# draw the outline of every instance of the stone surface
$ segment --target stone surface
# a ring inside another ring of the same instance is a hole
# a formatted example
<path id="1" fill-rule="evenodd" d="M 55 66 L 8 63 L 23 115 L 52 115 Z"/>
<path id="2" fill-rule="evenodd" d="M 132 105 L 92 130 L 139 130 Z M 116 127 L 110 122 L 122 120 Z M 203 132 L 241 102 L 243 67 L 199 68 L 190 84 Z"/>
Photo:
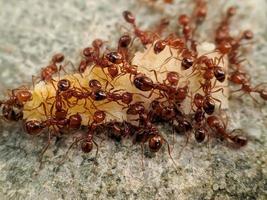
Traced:
<path id="1" fill-rule="evenodd" d="M 87 155 L 82 154 L 78 149 L 72 149 L 63 165 L 60 162 L 72 138 L 52 142 L 51 146 L 44 156 L 44 164 L 43 169 L 39 170 L 38 156 L 41 150 L 46 143 L 46 138 L 34 138 L 26 135 L 19 124 L 8 124 L 1 121 L 0 132 L 0 199 L 217 199 L 267 199 L 267 144 L 266 140 L 267 116 L 266 104 L 254 105 L 250 98 L 246 97 L 242 99 L 232 97 L 230 101 L 229 120 L 230 128 L 242 128 L 250 138 L 249 144 L 241 150 L 229 149 L 223 142 L 199 145 L 191 139 L 179 158 L 179 151 L 185 143 L 185 137 L 176 137 L 174 149 L 171 154 L 178 166 L 176 169 L 171 160 L 165 145 L 162 151 L 154 155 L 145 150 L 143 168 L 141 148 L 137 146 L 133 146 L 127 141 L 120 143 L 109 140 L 99 141 L 99 153 L 96 161 L 93 154 Z M 72 0 L 63 2 L 55 1 L 28 0 L 20 1 L 12 0 L 6 1 L 0 0 L 0 85 L 1 95 L 7 89 L 31 82 L 31 75 L 36 74 L 52 55 L 57 52 L 62 52 L 73 61 L 78 61 L 80 49 L 89 44 L 96 37 L 116 41 L 118 34 L 118 28 L 123 30 L 121 12 L 126 9 L 131 9 L 139 16 L 138 19 L 144 27 L 159 19 L 161 11 L 172 17 L 177 12 L 186 12 L 185 8 L 190 9 L 186 0 L 180 1 L 173 7 L 169 6 L 164 7 L 158 2 L 155 7 L 150 7 L 142 1 L 109 0 L 87 1 Z M 248 58 L 252 64 L 248 69 L 256 83 L 266 81 L 267 73 L 267 52 L 266 21 L 267 6 L 264 0 L 246 0 L 238 1 L 239 11 L 233 31 L 250 27 L 255 31 L 256 37 L 254 47 Z M 209 1 L 212 12 L 209 17 L 208 24 L 204 29 L 202 37 L 207 39 L 207 31 L 213 27 L 212 21 L 218 19 L 213 16 L 220 16 L 220 10 L 225 8 L 225 1 Z M 169 127 L 162 127 L 163 132 L 170 133 Z M 227 5 L 233 5 L 236 1 L 227 1 Z M 171 134 L 168 138 L 172 145 Z"/>

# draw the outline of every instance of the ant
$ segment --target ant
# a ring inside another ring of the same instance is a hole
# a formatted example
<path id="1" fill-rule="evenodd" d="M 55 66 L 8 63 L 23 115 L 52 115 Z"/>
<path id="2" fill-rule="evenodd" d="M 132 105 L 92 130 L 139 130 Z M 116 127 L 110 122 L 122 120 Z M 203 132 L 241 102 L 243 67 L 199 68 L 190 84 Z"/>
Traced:
<path id="1" fill-rule="evenodd" d="M 218 117 L 213 115 L 214 116 L 209 116 L 206 120 L 207 124 L 210 128 L 216 132 L 216 134 L 219 134 L 219 136 L 225 138 L 223 139 L 229 140 L 235 144 L 235 146 L 240 147 L 242 147 L 246 145 L 247 143 L 247 138 L 244 137 L 239 135 L 232 135 L 230 134 L 236 130 L 234 130 L 230 133 L 229 134 L 226 130 L 226 126 Z"/>
<path id="2" fill-rule="evenodd" d="M 28 89 L 24 88 L 19 88 L 11 90 L 11 94 L 9 94 L 9 99 L 8 99 L 4 101 L 0 101 L 0 107 L 3 106 L 2 108 L 2 112 L 4 119 L 6 119 L 8 121 L 18 121 L 22 119 L 23 118 L 23 114 L 22 110 L 25 103 L 32 100 L 32 94 Z"/>
<path id="3" fill-rule="evenodd" d="M 106 128 L 108 132 L 108 136 L 111 138 L 115 139 L 119 141 L 123 138 L 131 136 L 136 132 L 137 128 L 137 127 L 133 125 L 126 121 L 121 122 L 115 121 L 117 120 L 113 120 L 104 124 L 105 125 L 104 128 Z"/>
<path id="4" fill-rule="evenodd" d="M 78 69 L 79 72 L 82 73 L 87 69 L 88 65 L 92 64 L 94 62 L 98 61 L 100 54 L 101 47 L 103 46 L 104 42 L 100 39 L 95 39 L 92 43 L 92 47 L 88 47 L 84 48 L 82 54 L 83 54 L 83 58 L 80 63 Z"/>
<path id="5" fill-rule="evenodd" d="M 165 97 L 170 101 L 176 100 L 180 103 L 184 101 L 186 99 L 188 91 L 188 86 L 180 87 L 177 88 L 172 85 L 169 85 L 165 83 L 154 83 L 150 78 L 143 74 L 136 74 L 133 81 L 135 87 L 140 90 L 143 91 L 150 91 L 150 93 L 147 98 L 150 98 L 154 92 L 154 90 L 158 90 L 160 91 L 160 95 L 159 99 Z M 167 80 L 169 80 L 171 84 L 178 84 L 178 78 L 179 80 L 178 74 L 174 73 L 168 73 L 167 76 Z M 155 74 L 156 76 L 156 72 L 154 70 Z M 157 80 L 157 75 L 156 78 Z"/>
<path id="6" fill-rule="evenodd" d="M 119 39 L 118 43 L 117 52 L 121 54 L 123 58 L 123 60 L 129 61 L 129 51 L 128 47 L 129 47 L 132 41 L 132 39 L 130 35 L 126 34 L 122 35 Z"/>
<path id="7" fill-rule="evenodd" d="M 241 88 L 233 92 L 243 91 L 243 94 L 240 96 L 242 96 L 245 94 L 249 94 L 250 97 L 257 103 L 259 102 L 250 94 L 253 93 L 258 93 L 262 99 L 266 101 L 267 100 L 266 93 L 266 88 L 261 88 L 262 84 L 263 85 L 267 83 L 261 83 L 254 87 L 252 87 L 250 81 L 250 77 L 248 77 L 246 73 L 241 71 L 233 71 L 235 72 L 231 73 L 228 79 L 235 84 L 240 85 L 241 85 Z"/>
<path id="8" fill-rule="evenodd" d="M 23 119 L 23 113 L 22 111 L 8 105 L 4 104 L 2 108 L 2 115 L 4 115 L 0 117 L 3 117 L 5 120 L 10 121 L 19 121 Z"/>
<path id="9" fill-rule="evenodd" d="M 152 32 L 147 31 L 143 31 L 138 28 L 135 22 L 135 16 L 129 11 L 124 11 L 123 14 L 123 16 L 126 22 L 132 25 L 134 29 L 134 33 L 136 37 L 138 37 L 143 45 L 145 46 L 149 44 L 152 44 L 158 37 L 158 35 Z"/>
<path id="10" fill-rule="evenodd" d="M 49 65 L 46 67 L 41 69 L 41 73 L 40 77 L 42 81 L 49 82 L 52 80 L 52 76 L 60 71 L 63 67 L 62 65 L 58 66 L 58 64 L 63 62 L 65 58 L 63 54 L 61 53 L 57 53 L 59 54 L 55 54 L 52 58 Z"/>
<path id="11" fill-rule="evenodd" d="M 143 146 L 147 141 L 148 143 L 149 149 L 153 152 L 158 152 L 162 146 L 165 141 L 167 143 L 169 155 L 176 167 L 176 164 L 172 157 L 170 153 L 170 147 L 168 143 L 159 133 L 158 129 L 154 126 L 153 126 L 151 121 L 152 117 L 151 113 L 147 111 L 143 105 L 142 106 L 142 102 L 137 102 L 135 103 L 130 105 L 126 113 L 129 115 L 137 115 L 140 117 L 135 121 L 139 121 L 137 128 L 138 129 L 134 135 L 134 139 L 133 142 L 134 144 L 139 143 L 141 143 L 142 151 L 142 157 L 143 155 Z"/>
<path id="12" fill-rule="evenodd" d="M 68 128 L 68 130 L 78 130 L 81 126 L 82 122 L 82 118 L 80 114 L 76 113 L 77 114 L 70 115 L 68 119 L 66 118 L 63 119 L 49 118 L 45 121 L 31 120 L 24 122 L 24 130 L 30 135 L 34 135 L 34 136 L 38 135 L 46 128 L 50 129 L 51 126 L 53 130 L 54 131 L 52 135 L 50 130 L 49 129 L 48 137 L 48 141 L 44 148 L 42 150 L 39 157 L 40 163 L 40 169 L 42 165 L 43 154 L 44 155 L 46 151 L 49 147 L 51 143 L 51 137 L 54 136 L 58 136 L 58 133 L 61 133 L 63 128 L 69 127 Z"/>
<path id="13" fill-rule="evenodd" d="M 43 129 L 48 128 L 51 126 L 52 126 L 55 132 L 58 132 L 63 127 L 67 127 L 70 129 L 78 129 L 81 127 L 82 119 L 81 115 L 78 113 L 75 114 L 71 115 L 70 114 L 69 118 L 59 119 L 54 118 L 50 118 L 44 121 L 33 120 L 25 121 L 24 124 L 24 128 L 26 132 L 30 135 L 37 135 L 43 131 Z"/>

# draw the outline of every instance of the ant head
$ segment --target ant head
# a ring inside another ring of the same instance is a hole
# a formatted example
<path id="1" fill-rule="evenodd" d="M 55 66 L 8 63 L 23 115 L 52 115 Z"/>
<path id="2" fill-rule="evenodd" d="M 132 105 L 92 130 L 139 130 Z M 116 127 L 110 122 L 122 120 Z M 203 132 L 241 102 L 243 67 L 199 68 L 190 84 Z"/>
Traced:
<path id="1" fill-rule="evenodd" d="M 230 53 L 232 49 L 232 45 L 228 42 L 227 41 L 223 41 L 219 44 L 218 49 L 219 50 L 221 54 L 226 55 L 224 54 L 229 54 Z"/>
<path id="2" fill-rule="evenodd" d="M 52 58 L 52 63 L 59 63 L 63 62 L 65 57 L 64 56 L 62 53 L 57 53 L 59 54 L 55 54 Z"/>
<path id="3" fill-rule="evenodd" d="M 231 17 L 235 15 L 237 11 L 237 8 L 233 6 L 231 7 L 229 7 L 227 11 L 227 17 Z"/>
<path id="4" fill-rule="evenodd" d="M 156 152 L 159 151 L 163 144 L 164 140 L 162 136 L 158 134 L 157 134 L 153 136 L 149 139 L 148 144 L 149 142 L 149 147 L 152 152 Z"/>
<path id="5" fill-rule="evenodd" d="M 59 91 L 66 91 L 70 88 L 71 84 L 69 80 L 65 79 L 62 79 L 58 81 L 57 86 Z"/>
<path id="6" fill-rule="evenodd" d="M 129 104 L 132 102 L 133 98 L 133 94 L 128 92 L 124 92 L 122 95 L 122 102 L 128 105 Z"/>
<path id="7" fill-rule="evenodd" d="M 97 90 L 102 88 L 102 84 L 97 80 L 95 79 L 93 79 L 89 81 L 89 87 L 94 90 Z"/>
<path id="8" fill-rule="evenodd" d="M 103 41 L 100 39 L 96 39 L 92 42 L 92 46 L 96 49 L 98 49 L 103 45 Z"/>
<path id="9" fill-rule="evenodd" d="M 167 79 L 170 84 L 175 86 L 178 85 L 179 79 L 180 78 L 178 73 L 176 72 L 170 71 L 172 72 L 168 72 L 167 75 Z"/>
<path id="10" fill-rule="evenodd" d="M 93 121 L 97 123 L 100 123 L 104 121 L 106 117 L 106 113 L 104 111 L 98 110 L 94 113 L 93 117 Z"/>
<path id="11" fill-rule="evenodd" d="M 108 72 L 111 77 L 112 78 L 113 78 L 117 77 L 119 73 L 119 69 L 118 68 L 115 64 L 111 64 L 107 69 L 108 69 Z"/>
<path id="12" fill-rule="evenodd" d="M 200 122 L 204 120 L 205 118 L 205 112 L 200 108 L 198 108 L 194 114 L 194 119 L 196 122 Z"/>
<path id="13" fill-rule="evenodd" d="M 134 24 L 135 22 L 135 18 L 131 12 L 126 10 L 126 11 L 123 12 L 123 16 L 126 22 L 131 23 L 129 24 Z"/>
<path id="14" fill-rule="evenodd" d="M 32 98 L 32 93 L 30 91 L 26 90 L 18 90 L 20 91 L 16 92 L 16 97 L 19 102 L 26 102 L 31 100 Z"/>
<path id="15" fill-rule="evenodd" d="M 83 54 L 85 57 L 90 58 L 94 56 L 95 52 L 94 48 L 91 47 L 87 47 L 83 49 Z"/>
<path id="16" fill-rule="evenodd" d="M 128 106 L 130 107 L 127 109 L 126 113 L 131 115 L 135 115 L 139 114 L 144 113 L 145 109 L 145 108 L 142 104 L 141 102 L 137 102 Z"/>
<path id="17" fill-rule="evenodd" d="M 180 103 L 184 101 L 186 99 L 188 92 L 188 86 L 183 86 L 185 87 L 179 87 L 176 91 L 175 95 L 176 101 Z"/>
<path id="18" fill-rule="evenodd" d="M 193 102 L 194 100 L 194 104 L 197 108 L 201 108 L 203 106 L 204 100 L 204 96 L 199 93 L 197 93 L 194 95 L 194 99 Z"/>
<path id="19" fill-rule="evenodd" d="M 132 39 L 131 38 L 128 34 L 124 34 L 126 35 L 122 35 L 119 40 L 118 45 L 119 47 L 123 48 L 127 48 L 130 44 Z"/>
<path id="20" fill-rule="evenodd" d="M 243 32 L 243 34 L 242 38 L 246 40 L 250 40 L 253 39 L 253 35 L 254 36 L 252 31 L 251 30 L 247 30 Z"/>
<path id="21" fill-rule="evenodd" d="M 199 7 L 196 11 L 197 22 L 200 23 L 202 23 L 206 17 L 207 13 L 207 9 L 206 5 L 202 5 L 204 6 Z"/>
<path id="22" fill-rule="evenodd" d="M 185 26 L 189 24 L 190 20 L 191 19 L 187 16 L 189 15 L 183 14 L 179 16 L 178 20 L 178 24 L 183 25 L 181 26 Z"/>

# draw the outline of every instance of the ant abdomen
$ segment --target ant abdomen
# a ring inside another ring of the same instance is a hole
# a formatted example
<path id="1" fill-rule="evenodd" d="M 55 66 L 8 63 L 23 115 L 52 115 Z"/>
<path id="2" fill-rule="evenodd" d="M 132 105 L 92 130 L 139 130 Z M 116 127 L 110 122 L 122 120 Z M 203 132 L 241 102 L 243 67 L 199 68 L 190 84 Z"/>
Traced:
<path id="1" fill-rule="evenodd" d="M 203 128 L 197 128 L 194 132 L 194 134 L 195 138 L 198 143 L 202 143 L 205 139 L 207 132 L 206 134 L 207 131 Z"/>
<path id="2" fill-rule="evenodd" d="M 140 90 L 144 91 L 148 91 L 152 90 L 154 85 L 153 86 L 153 81 L 149 78 L 146 76 L 142 74 L 135 76 L 134 81 L 134 83 L 135 87 L 139 89 Z"/>

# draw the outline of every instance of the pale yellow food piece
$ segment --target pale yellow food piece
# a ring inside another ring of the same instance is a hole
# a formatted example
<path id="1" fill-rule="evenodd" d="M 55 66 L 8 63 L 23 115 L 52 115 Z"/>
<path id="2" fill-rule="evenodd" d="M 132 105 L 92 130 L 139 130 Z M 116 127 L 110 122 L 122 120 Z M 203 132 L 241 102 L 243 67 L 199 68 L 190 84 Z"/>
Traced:
<path id="1" fill-rule="evenodd" d="M 149 77 L 156 83 L 156 78 L 153 69 L 157 72 L 158 81 L 161 82 L 165 79 L 168 71 L 173 71 L 177 72 L 181 75 L 179 83 L 179 88 L 187 84 L 188 84 L 190 94 L 196 91 L 201 92 L 199 81 L 201 81 L 201 76 L 193 76 L 189 78 L 187 77 L 192 73 L 192 69 L 185 70 L 181 70 L 181 62 L 179 56 L 175 50 L 167 47 L 160 53 L 156 55 L 151 47 L 149 47 L 143 52 L 137 52 L 131 64 L 138 66 L 138 71 L 145 74 Z M 107 75 L 107 71 L 104 72 L 100 67 L 95 66 L 88 69 L 82 74 L 77 73 L 61 76 L 60 79 L 67 79 L 71 81 L 72 86 L 82 90 L 85 88 L 89 90 L 88 84 L 89 80 L 94 79 L 100 80 L 104 89 L 108 79 L 107 91 L 114 87 L 114 90 L 120 90 L 135 93 L 134 97 L 134 102 L 138 101 L 142 101 L 147 108 L 152 99 L 157 97 L 157 91 L 148 99 L 136 93 L 141 93 L 145 96 L 149 96 L 150 92 L 144 92 L 139 90 L 133 86 L 130 77 L 133 78 L 129 73 L 113 80 Z M 24 105 L 24 119 L 29 120 L 37 120 L 44 121 L 53 115 L 55 109 L 51 109 L 55 99 L 58 77 L 53 77 L 54 81 L 51 83 L 45 83 L 42 81 L 35 85 L 32 91 L 33 99 Z M 126 111 L 128 109 L 121 109 L 124 107 L 115 102 L 109 102 L 106 100 L 98 102 L 93 102 L 89 99 L 80 100 L 76 104 L 76 99 L 74 98 L 69 101 L 75 106 L 68 108 L 68 116 L 78 113 L 82 116 L 82 125 L 88 125 L 92 120 L 92 116 L 96 109 L 105 111 L 106 115 L 106 121 L 116 120 L 118 121 L 129 120 L 129 116 L 127 116 Z M 228 108 L 228 96 L 227 79 L 222 83 L 216 81 L 216 88 L 224 87 L 224 95 L 220 92 L 211 95 L 220 100 L 222 109 Z M 214 46 L 208 43 L 204 43 L 198 48 L 199 55 L 206 54 L 211 58 L 220 56 L 216 53 L 214 53 Z M 188 97 L 182 105 L 184 111 L 187 115 L 192 112 L 191 107 L 191 98 Z M 220 66 L 227 70 L 227 64 L 225 60 L 224 64 Z M 171 57 L 177 57 L 175 59 Z"/>

